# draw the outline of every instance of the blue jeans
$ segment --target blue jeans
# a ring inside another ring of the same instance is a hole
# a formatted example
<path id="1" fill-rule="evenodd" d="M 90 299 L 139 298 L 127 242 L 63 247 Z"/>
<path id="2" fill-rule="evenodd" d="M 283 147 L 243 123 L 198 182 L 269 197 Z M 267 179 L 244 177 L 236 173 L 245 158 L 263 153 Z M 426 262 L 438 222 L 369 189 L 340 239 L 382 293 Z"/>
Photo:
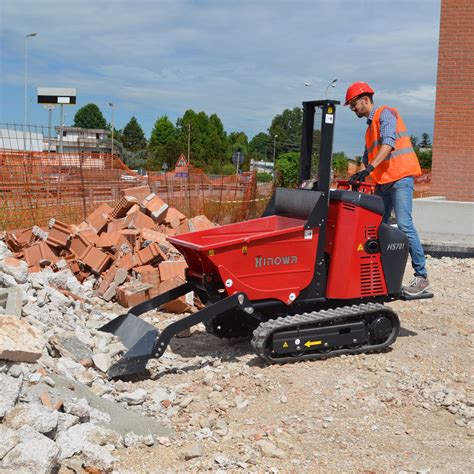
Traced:
<path id="1" fill-rule="evenodd" d="M 406 177 L 394 183 L 388 190 L 384 191 L 377 190 L 376 194 L 382 197 L 385 208 L 385 212 L 383 218 L 383 222 L 388 223 L 392 210 L 395 211 L 396 222 L 399 229 L 407 235 L 409 243 L 409 250 L 415 275 L 427 277 L 427 275 L 425 255 L 418 235 L 413 223 L 412 214 L 412 204 L 414 184 L 414 177 Z"/>

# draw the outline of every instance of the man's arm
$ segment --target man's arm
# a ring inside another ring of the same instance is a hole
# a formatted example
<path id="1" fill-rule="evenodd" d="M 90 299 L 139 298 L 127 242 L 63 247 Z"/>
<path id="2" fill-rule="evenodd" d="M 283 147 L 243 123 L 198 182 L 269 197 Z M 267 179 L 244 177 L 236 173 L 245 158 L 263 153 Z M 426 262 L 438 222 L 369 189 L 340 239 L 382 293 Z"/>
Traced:
<path id="1" fill-rule="evenodd" d="M 385 144 L 382 144 L 379 149 L 377 154 L 373 161 L 372 160 L 371 165 L 374 169 L 375 168 L 389 156 L 393 149 L 393 147 L 389 145 Z"/>
<path id="2" fill-rule="evenodd" d="M 380 133 L 381 145 L 376 156 L 371 163 L 372 167 L 375 168 L 389 156 L 395 146 L 396 116 L 388 109 L 384 109 L 380 116 Z"/>

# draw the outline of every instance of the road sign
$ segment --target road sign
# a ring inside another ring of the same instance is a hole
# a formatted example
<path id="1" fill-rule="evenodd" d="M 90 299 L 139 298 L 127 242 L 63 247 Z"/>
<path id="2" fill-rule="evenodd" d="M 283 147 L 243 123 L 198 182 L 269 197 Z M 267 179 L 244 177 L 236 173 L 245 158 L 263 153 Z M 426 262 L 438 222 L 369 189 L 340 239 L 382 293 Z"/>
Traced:
<path id="1" fill-rule="evenodd" d="M 180 155 L 175 165 L 176 168 L 181 167 L 188 167 L 189 165 L 184 154 L 180 154 Z"/>
<path id="2" fill-rule="evenodd" d="M 37 98 L 38 104 L 52 104 L 72 105 L 76 104 L 76 88 L 37 88 Z"/>
<path id="3" fill-rule="evenodd" d="M 237 164 L 237 160 L 238 162 L 238 164 L 241 165 L 244 163 L 245 158 L 242 152 L 235 152 L 232 156 L 232 160 L 233 164 Z"/>

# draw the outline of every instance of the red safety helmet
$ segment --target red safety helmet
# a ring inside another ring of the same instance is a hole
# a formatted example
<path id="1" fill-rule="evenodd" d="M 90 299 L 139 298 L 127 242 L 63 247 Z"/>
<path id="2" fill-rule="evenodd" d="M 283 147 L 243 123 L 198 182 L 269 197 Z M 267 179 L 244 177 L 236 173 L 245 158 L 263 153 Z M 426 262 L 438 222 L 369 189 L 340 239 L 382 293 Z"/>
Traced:
<path id="1" fill-rule="evenodd" d="M 374 94 L 374 90 L 365 82 L 355 82 L 349 86 L 346 93 L 346 97 L 345 101 L 344 106 L 347 106 L 351 100 L 363 94 Z"/>

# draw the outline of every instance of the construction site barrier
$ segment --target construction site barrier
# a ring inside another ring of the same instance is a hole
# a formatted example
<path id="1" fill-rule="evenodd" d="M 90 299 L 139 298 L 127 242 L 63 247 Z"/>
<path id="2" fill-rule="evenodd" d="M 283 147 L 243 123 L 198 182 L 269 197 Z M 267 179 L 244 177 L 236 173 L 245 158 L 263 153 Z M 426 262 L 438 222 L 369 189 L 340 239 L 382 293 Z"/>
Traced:
<path id="1" fill-rule="evenodd" d="M 272 195 L 273 183 L 256 183 L 256 173 L 230 176 L 207 175 L 200 170 L 190 167 L 186 177 L 179 177 L 173 172 L 163 173 L 149 172 L 147 176 L 142 176 L 131 170 L 114 155 L 98 153 L 70 153 L 16 152 L 0 152 L 0 230 L 8 230 L 28 227 L 34 225 L 45 226 L 51 217 L 66 223 L 81 223 L 100 203 L 114 204 L 123 194 L 125 189 L 149 184 L 151 190 L 171 206 L 176 208 L 189 217 L 203 214 L 216 223 L 223 224 L 256 217 L 260 215 Z"/>

